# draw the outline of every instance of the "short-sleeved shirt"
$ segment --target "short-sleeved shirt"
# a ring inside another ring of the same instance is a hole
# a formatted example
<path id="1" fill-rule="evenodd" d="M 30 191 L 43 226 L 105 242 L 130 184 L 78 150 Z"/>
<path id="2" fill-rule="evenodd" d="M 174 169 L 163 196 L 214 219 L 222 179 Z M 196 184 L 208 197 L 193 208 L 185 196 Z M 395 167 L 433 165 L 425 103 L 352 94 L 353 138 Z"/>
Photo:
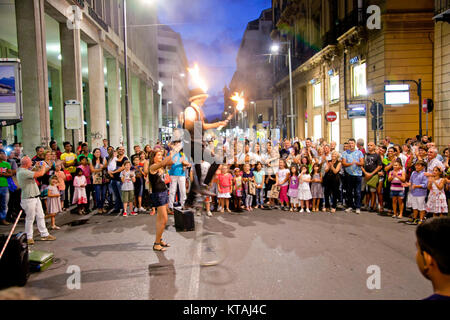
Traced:
<path id="1" fill-rule="evenodd" d="M 255 178 L 255 183 L 258 185 L 264 184 L 263 181 L 264 172 L 263 170 L 259 171 L 259 172 L 255 170 L 254 172 L 253 170 L 253 174 Z"/>
<path id="2" fill-rule="evenodd" d="M 381 158 L 378 153 L 366 153 L 365 158 L 365 163 L 364 167 L 365 169 L 368 173 L 372 173 L 377 167 L 382 166 L 382 162 Z"/>
<path id="3" fill-rule="evenodd" d="M 77 167 L 79 168 L 83 171 L 83 175 L 87 178 L 86 179 L 88 185 L 91 184 L 91 171 L 89 166 L 87 165 L 85 166 L 81 165 Z"/>
<path id="4" fill-rule="evenodd" d="M 92 161 L 93 159 L 93 155 L 92 153 L 88 153 L 88 157 L 87 155 L 88 160 Z M 80 157 L 82 156 L 86 157 L 86 155 L 82 153 L 79 155 L 78 154 L 77 160 L 80 161 Z"/>
<path id="5" fill-rule="evenodd" d="M 284 181 L 289 173 L 289 170 L 287 169 L 281 169 L 283 170 L 279 170 L 277 174 L 278 176 L 278 182 L 281 183 Z M 289 181 L 286 181 L 286 182 L 281 185 L 283 186 L 287 186 L 289 185 Z"/>
<path id="6" fill-rule="evenodd" d="M 75 153 L 63 153 L 60 159 L 65 162 L 66 162 L 68 166 L 67 168 L 68 172 L 72 174 L 76 172 L 76 168 L 75 166 L 77 157 Z"/>
<path id="7" fill-rule="evenodd" d="M 183 156 L 180 152 L 173 157 L 174 164 L 172 164 L 171 168 L 169 171 L 169 175 L 172 176 L 185 176 L 185 171 L 183 168 L 182 160 Z"/>
<path id="8" fill-rule="evenodd" d="M 127 172 L 128 171 L 123 170 L 120 174 L 121 179 L 123 176 L 124 178 L 124 182 L 123 182 L 121 190 L 124 191 L 133 191 L 134 189 L 134 185 L 132 179 L 132 177 L 135 177 L 135 173 L 132 171 L 131 170 Z"/>
<path id="9" fill-rule="evenodd" d="M 445 173 L 445 167 L 443 163 L 436 157 L 437 158 L 435 158 L 428 162 L 427 171 L 427 173 L 433 173 L 433 171 L 435 167 L 439 167 L 443 173 L 444 171 Z"/>
<path id="10" fill-rule="evenodd" d="M 120 168 L 124 165 L 125 161 L 128 161 L 128 159 L 125 155 L 121 161 L 119 161 L 116 157 L 116 169 L 114 171 L 118 170 Z M 120 173 L 115 173 L 114 176 L 114 180 L 119 181 L 121 181 L 121 178 Z"/>
<path id="11" fill-rule="evenodd" d="M 17 180 L 20 188 L 22 189 L 21 198 L 24 199 L 34 198 L 40 195 L 40 192 L 38 187 L 35 181 L 34 176 L 35 172 L 26 169 L 20 168 L 17 171 Z"/>
<path id="12" fill-rule="evenodd" d="M 0 162 L 0 169 L 4 174 L 9 169 L 11 169 L 11 165 L 7 161 L 4 161 Z M 8 182 L 7 178 L 2 176 L 1 178 L 0 176 L 0 187 L 8 187 Z"/>
<path id="13" fill-rule="evenodd" d="M 348 150 L 347 151 L 343 153 L 343 159 L 345 159 L 347 163 L 351 163 L 355 161 L 359 162 L 361 158 L 365 158 L 360 150 L 355 149 L 354 151 Z M 345 168 L 345 170 L 349 175 L 354 176 L 362 176 L 362 171 L 361 167 L 356 165 L 357 164 L 354 164 L 350 166 Z"/>

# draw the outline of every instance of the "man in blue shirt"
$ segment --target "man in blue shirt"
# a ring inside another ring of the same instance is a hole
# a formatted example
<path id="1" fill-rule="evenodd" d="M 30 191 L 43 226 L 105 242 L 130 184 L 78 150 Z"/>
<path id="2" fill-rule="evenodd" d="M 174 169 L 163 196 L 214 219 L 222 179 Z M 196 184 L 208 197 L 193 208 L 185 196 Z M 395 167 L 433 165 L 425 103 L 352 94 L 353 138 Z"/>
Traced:
<path id="1" fill-rule="evenodd" d="M 348 208 L 344 211 L 349 212 L 356 208 L 356 213 L 359 214 L 361 206 L 361 191 L 362 175 L 362 171 L 361 167 L 364 166 L 364 157 L 361 151 L 355 148 L 356 146 L 356 140 L 352 138 L 348 140 L 349 145 L 349 149 L 344 152 L 342 156 L 342 163 L 346 173 L 347 173 L 347 179 L 348 186 L 347 193 L 347 200 Z"/>
<path id="2" fill-rule="evenodd" d="M 187 160 L 183 153 L 181 151 L 176 154 L 173 158 L 174 163 L 173 163 L 169 172 L 170 180 L 171 178 L 169 193 L 169 208 L 172 212 L 175 196 L 177 193 L 177 186 L 179 191 L 179 203 L 183 208 L 185 203 L 186 197 L 186 176 L 185 167 L 190 167 L 190 163 Z M 175 142 L 174 145 L 179 145 L 180 142 Z"/>

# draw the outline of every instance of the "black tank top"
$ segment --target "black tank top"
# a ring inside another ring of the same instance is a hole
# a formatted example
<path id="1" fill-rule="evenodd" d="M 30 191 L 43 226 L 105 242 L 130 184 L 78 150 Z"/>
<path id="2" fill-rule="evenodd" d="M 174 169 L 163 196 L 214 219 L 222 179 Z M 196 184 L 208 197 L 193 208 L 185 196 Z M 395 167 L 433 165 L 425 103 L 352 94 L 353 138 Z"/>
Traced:
<path id="1" fill-rule="evenodd" d="M 150 185 L 152 189 L 152 193 L 158 193 L 167 191 L 167 187 L 163 180 L 162 179 L 160 174 L 159 173 L 153 174 L 150 171 L 149 173 L 149 179 Z"/>

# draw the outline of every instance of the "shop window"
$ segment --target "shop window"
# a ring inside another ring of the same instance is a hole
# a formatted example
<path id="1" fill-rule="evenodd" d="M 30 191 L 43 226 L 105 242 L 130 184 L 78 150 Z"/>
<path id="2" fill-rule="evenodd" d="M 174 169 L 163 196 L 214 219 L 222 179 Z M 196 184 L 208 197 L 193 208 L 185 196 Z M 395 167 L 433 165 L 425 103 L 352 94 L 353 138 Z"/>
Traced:
<path id="1" fill-rule="evenodd" d="M 322 98 L 322 85 L 320 82 L 313 85 L 313 103 L 314 107 L 320 107 L 323 105 Z"/>
<path id="2" fill-rule="evenodd" d="M 339 75 L 333 75 L 335 76 L 330 76 L 330 87 L 329 85 L 330 91 L 330 101 L 333 102 L 338 101 L 340 97 L 339 88 Z"/>
<path id="3" fill-rule="evenodd" d="M 352 81 L 353 97 L 358 97 L 367 96 L 367 90 L 366 69 L 366 63 L 361 63 L 363 64 L 355 65 L 353 66 Z"/>

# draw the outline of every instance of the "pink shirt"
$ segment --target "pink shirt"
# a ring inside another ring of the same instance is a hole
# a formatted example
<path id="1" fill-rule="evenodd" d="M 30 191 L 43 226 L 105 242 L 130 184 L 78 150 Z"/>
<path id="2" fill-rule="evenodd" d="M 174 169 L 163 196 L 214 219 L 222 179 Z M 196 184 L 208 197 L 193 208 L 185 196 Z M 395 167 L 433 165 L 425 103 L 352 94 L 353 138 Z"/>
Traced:
<path id="1" fill-rule="evenodd" d="M 223 174 L 219 174 L 218 176 L 219 184 L 221 193 L 231 193 L 232 177 L 232 175 L 228 173 L 224 175 Z"/>
<path id="2" fill-rule="evenodd" d="M 87 183 L 88 185 L 91 184 L 91 178 L 90 180 L 91 173 L 90 168 L 87 164 L 86 166 L 81 165 L 77 167 L 80 168 L 81 168 L 83 172 L 83 174 L 86 178 Z"/>

